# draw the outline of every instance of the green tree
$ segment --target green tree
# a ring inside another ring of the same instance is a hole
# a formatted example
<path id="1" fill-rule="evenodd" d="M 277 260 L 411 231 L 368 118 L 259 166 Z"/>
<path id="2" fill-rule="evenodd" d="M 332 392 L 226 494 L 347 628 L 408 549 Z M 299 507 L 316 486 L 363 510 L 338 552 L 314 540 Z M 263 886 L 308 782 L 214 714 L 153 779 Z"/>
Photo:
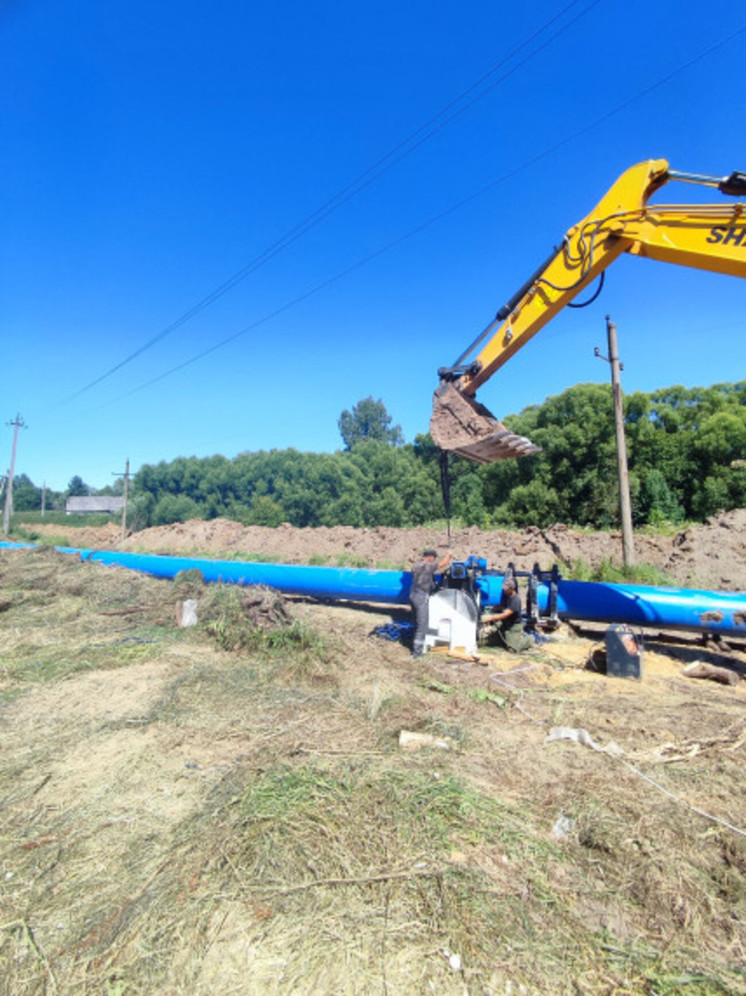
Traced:
<path id="1" fill-rule="evenodd" d="M 631 456 L 630 465 L 643 482 L 642 492 L 643 508 L 634 510 L 636 521 L 655 523 L 660 514 L 659 501 L 649 501 L 649 519 L 644 507 L 645 497 L 653 498 L 645 479 L 654 471 L 659 471 L 684 518 L 702 519 L 719 511 L 742 506 L 746 500 L 737 468 L 738 460 L 746 456 L 746 382 L 690 388 L 676 386 L 658 390 L 649 395 L 633 395 L 632 402 L 636 417 L 627 425 Z M 661 489 L 653 476 L 653 489 Z"/>
<path id="2" fill-rule="evenodd" d="M 342 412 L 338 421 L 338 425 L 346 450 L 350 450 L 357 444 L 363 441 L 374 441 L 383 442 L 396 446 L 402 445 L 404 441 L 400 425 L 391 426 L 392 418 L 381 400 L 375 400 L 370 396 L 361 400 L 353 407 L 352 411 L 346 410 Z"/>
<path id="3" fill-rule="evenodd" d="M 554 488 L 548 487 L 537 478 L 529 483 L 519 485 L 513 489 L 506 503 L 496 511 L 496 521 L 523 527 L 531 525 L 546 527 L 564 519 L 561 499 Z"/>
<path id="4" fill-rule="evenodd" d="M 13 507 L 15 512 L 36 510 L 41 508 L 41 489 L 36 487 L 26 474 L 22 474 L 15 477 L 13 483 Z"/>
<path id="5" fill-rule="evenodd" d="M 383 442 L 366 441 L 360 443 L 348 454 L 340 454 L 357 468 L 361 476 L 361 500 L 363 511 L 363 524 L 372 526 L 388 524 L 383 517 L 389 510 L 400 525 L 421 524 L 443 515 L 443 509 L 439 486 L 433 473 L 418 460 L 412 446 L 393 447 Z M 392 489 L 399 499 L 395 503 L 388 489 Z"/>
<path id="6" fill-rule="evenodd" d="M 151 517 L 153 525 L 163 525 L 175 522 L 184 522 L 190 519 L 201 517 L 199 505 L 186 495 L 164 495 L 156 504 Z"/>
<path id="7" fill-rule="evenodd" d="M 347 448 L 334 454 L 303 453 L 293 449 L 242 453 L 236 459 L 184 457 L 141 468 L 135 478 L 132 497 L 138 496 L 139 522 L 150 524 L 192 517 L 228 516 L 241 522 L 274 525 L 286 521 L 297 526 L 335 526 L 418 525 L 440 518 L 444 512 L 440 484 L 439 451 L 428 435 L 418 435 L 413 445 L 405 444 L 382 403 L 367 397 L 339 420 Z M 533 439 L 542 449 L 534 456 L 482 466 L 455 456 L 448 463 L 453 515 L 472 524 L 543 525 L 559 522 L 605 528 L 617 524 L 618 494 L 612 398 L 609 385 L 580 384 L 504 420 L 510 430 Z M 649 394 L 635 393 L 625 398 L 625 416 L 634 520 L 637 525 L 706 517 L 719 511 L 746 505 L 746 382 L 701 388 L 669 387 Z"/>
<path id="8" fill-rule="evenodd" d="M 153 523 L 153 510 L 156 504 L 154 496 L 149 492 L 137 489 L 134 484 L 132 494 L 128 501 L 127 519 L 129 528 L 136 531 L 150 527 Z"/>
<path id="9" fill-rule="evenodd" d="M 482 527 L 488 525 L 489 517 L 484 502 L 484 490 L 482 480 L 475 467 L 471 472 L 459 476 L 451 488 L 452 514 L 464 521 L 466 525 L 474 525 Z"/>
<path id="10" fill-rule="evenodd" d="M 66 494 L 67 492 L 67 497 L 86 496 L 90 495 L 92 489 L 84 482 L 80 476 L 76 475 L 69 480 Z"/>
<path id="11" fill-rule="evenodd" d="M 636 520 L 653 526 L 660 526 L 666 522 L 681 523 L 684 518 L 684 511 L 682 506 L 660 470 L 653 468 L 646 474 L 636 502 Z"/>
<path id="12" fill-rule="evenodd" d="M 285 519 L 284 510 L 277 500 L 267 495 L 257 495 L 252 502 L 245 519 L 246 524 L 273 527 L 278 527 Z"/>

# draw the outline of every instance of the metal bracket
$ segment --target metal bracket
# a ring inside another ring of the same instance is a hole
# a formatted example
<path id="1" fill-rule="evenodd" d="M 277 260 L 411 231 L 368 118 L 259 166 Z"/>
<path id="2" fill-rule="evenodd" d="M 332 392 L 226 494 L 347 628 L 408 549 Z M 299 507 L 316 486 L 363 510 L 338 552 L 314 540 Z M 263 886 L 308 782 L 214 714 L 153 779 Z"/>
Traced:
<path id="1" fill-rule="evenodd" d="M 441 381 L 452 382 L 465 375 L 473 378 L 481 369 L 482 364 L 476 361 L 472 363 L 463 365 L 457 365 L 450 367 L 442 367 L 438 368 L 438 376 Z"/>

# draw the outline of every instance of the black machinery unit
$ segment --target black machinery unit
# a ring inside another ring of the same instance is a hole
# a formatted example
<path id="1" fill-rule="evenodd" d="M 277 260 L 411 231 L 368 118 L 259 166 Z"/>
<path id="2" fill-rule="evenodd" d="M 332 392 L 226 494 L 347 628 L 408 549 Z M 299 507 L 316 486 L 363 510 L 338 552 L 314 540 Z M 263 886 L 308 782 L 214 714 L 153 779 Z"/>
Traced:
<path id="1" fill-rule="evenodd" d="M 609 626 L 605 633 L 606 656 L 606 676 L 642 679 L 643 651 L 641 638 L 636 636 L 628 625 L 614 623 Z"/>

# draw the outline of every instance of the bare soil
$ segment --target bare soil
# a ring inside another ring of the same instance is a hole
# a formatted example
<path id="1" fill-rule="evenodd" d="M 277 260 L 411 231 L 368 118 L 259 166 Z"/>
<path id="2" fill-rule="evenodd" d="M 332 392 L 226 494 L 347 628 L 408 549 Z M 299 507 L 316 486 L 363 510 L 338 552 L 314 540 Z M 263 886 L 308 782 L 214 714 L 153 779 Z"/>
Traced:
<path id="1" fill-rule="evenodd" d="M 105 527 L 69 529 L 71 545 L 95 549 L 120 549 L 163 553 L 202 552 L 214 555 L 223 554 L 250 560 L 252 556 L 281 563 L 303 564 L 313 560 L 332 564 L 346 563 L 358 566 L 409 566 L 426 547 L 446 548 L 448 540 L 445 530 L 341 527 L 298 528 L 285 524 L 277 528 L 245 527 L 236 522 L 219 519 L 210 521 L 194 520 L 132 533 L 122 543 L 120 530 L 113 524 Z M 635 538 L 637 561 L 655 566 L 666 574 L 674 585 L 712 590 L 746 591 L 746 509 L 739 509 L 712 517 L 704 525 L 694 525 L 672 536 L 639 534 Z M 621 537 L 620 533 L 586 532 L 559 525 L 547 528 L 529 527 L 520 531 L 484 530 L 474 527 L 452 531 L 451 547 L 457 560 L 473 554 L 486 557 L 490 567 L 499 568 L 514 563 L 518 570 L 531 570 L 536 563 L 548 570 L 554 563 L 569 564 L 580 559 L 594 569 L 606 560 L 621 564 Z M 58 535 L 65 527 L 35 525 L 27 527 L 41 534 Z"/>

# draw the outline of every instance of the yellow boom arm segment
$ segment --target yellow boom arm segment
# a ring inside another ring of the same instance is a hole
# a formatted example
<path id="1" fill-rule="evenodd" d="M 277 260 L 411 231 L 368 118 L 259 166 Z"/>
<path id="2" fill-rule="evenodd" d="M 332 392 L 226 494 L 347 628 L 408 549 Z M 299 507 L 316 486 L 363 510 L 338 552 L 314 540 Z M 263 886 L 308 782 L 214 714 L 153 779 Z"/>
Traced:
<path id="1" fill-rule="evenodd" d="M 440 369 L 441 385 L 435 393 L 431 435 L 438 446 L 483 463 L 536 452 L 536 447 L 524 438 L 513 435 L 473 398 L 475 391 L 624 252 L 735 276 L 746 277 L 746 209 L 744 204 L 666 205 L 648 207 L 649 196 L 673 179 L 717 187 L 724 193 L 738 196 L 746 193 L 746 174 L 736 173 L 722 179 L 673 172 L 663 159 L 636 164 L 623 174 L 586 218 L 568 231 L 560 247 L 498 313 L 496 318 L 451 368 Z M 483 342 L 478 355 L 465 366 L 464 361 Z"/>

